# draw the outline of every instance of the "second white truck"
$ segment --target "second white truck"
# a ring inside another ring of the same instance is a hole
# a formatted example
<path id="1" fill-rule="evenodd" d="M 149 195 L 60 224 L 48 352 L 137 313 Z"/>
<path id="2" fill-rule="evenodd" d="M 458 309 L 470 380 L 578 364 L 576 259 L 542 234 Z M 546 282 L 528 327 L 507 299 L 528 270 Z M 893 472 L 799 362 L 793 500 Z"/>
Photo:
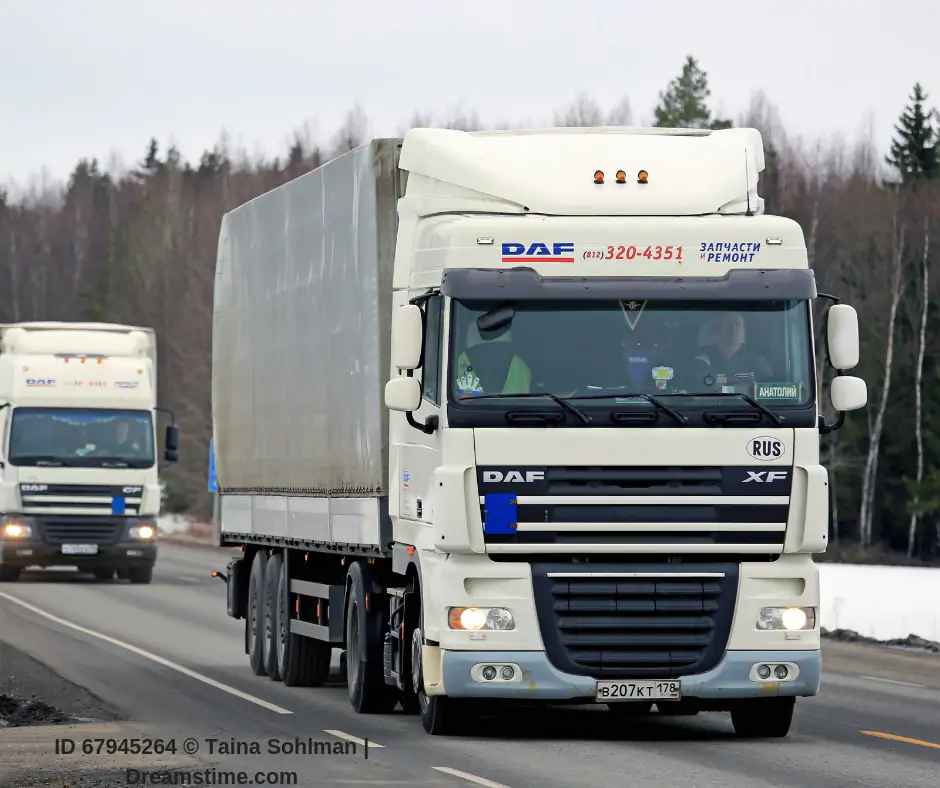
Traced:
<path id="1" fill-rule="evenodd" d="M 416 712 L 431 735 L 457 729 L 467 702 L 601 703 L 617 714 L 728 712 L 742 736 L 785 736 L 798 698 L 816 694 L 821 676 L 818 572 L 812 558 L 827 547 L 829 485 L 819 454 L 820 437 L 868 401 L 865 381 L 845 374 L 860 360 L 856 311 L 817 291 L 799 224 L 766 214 L 756 186 L 765 161 L 760 135 L 754 130 L 577 129 L 475 133 L 417 128 L 400 140 L 377 139 L 226 214 L 219 241 L 214 312 L 212 403 L 223 544 L 244 548 L 228 570 L 228 614 L 245 620 L 245 649 L 254 672 L 295 686 L 324 683 L 334 648 L 345 650 L 350 702 L 359 712 Z M 811 306 L 821 297 L 830 303 L 825 319 L 828 361 L 837 373 L 827 394 L 840 417 L 827 424 L 818 395 Z"/>
<path id="2" fill-rule="evenodd" d="M 116 576 L 134 583 L 151 583 L 157 552 L 157 521 L 162 500 L 158 471 L 156 338 L 151 328 L 99 323 L 32 322 L 0 326 L 0 557 L 0 581 L 16 581 L 27 567 L 73 566 L 106 581 Z M 166 427 L 164 458 L 172 462 L 179 457 L 179 431 L 174 422 Z"/>

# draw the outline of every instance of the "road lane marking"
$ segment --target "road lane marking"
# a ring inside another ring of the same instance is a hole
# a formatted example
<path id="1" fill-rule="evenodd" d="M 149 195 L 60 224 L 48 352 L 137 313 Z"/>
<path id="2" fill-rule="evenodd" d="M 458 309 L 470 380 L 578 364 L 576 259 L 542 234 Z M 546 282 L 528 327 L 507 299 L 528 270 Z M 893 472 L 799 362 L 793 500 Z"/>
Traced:
<path id="1" fill-rule="evenodd" d="M 384 748 L 384 746 L 375 742 L 357 737 L 339 730 L 331 729 L 329 730 L 324 730 L 324 732 L 339 738 L 365 746 L 367 750 L 369 747 L 380 748 Z"/>
<path id="2" fill-rule="evenodd" d="M 448 767 L 433 766 L 432 769 L 445 773 L 488 788 L 510 788 L 503 784 L 491 781 L 482 777 Z"/>
<path id="3" fill-rule="evenodd" d="M 885 678 L 860 675 L 859 678 L 872 681 L 920 689 L 926 689 L 926 685 L 913 683 L 904 681 Z"/>
<path id="4" fill-rule="evenodd" d="M 120 647 L 156 663 L 230 694 L 279 714 L 293 714 L 291 711 L 217 681 L 157 655 L 120 640 L 60 618 L 7 593 L 0 592 L 0 597 L 8 600 L 38 615 L 62 626 L 102 640 L 116 646 Z"/>
<path id="5" fill-rule="evenodd" d="M 931 748 L 940 749 L 940 744 L 912 738 L 900 736 L 888 733 L 873 731 L 860 731 L 861 734 L 885 739 L 905 743 Z"/>

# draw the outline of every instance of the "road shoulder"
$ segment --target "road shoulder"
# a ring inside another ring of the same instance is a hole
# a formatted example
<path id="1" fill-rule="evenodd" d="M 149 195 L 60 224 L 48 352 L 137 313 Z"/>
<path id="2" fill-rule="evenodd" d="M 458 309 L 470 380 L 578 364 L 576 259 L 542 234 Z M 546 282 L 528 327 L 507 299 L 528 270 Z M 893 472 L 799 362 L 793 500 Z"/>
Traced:
<path id="1" fill-rule="evenodd" d="M 849 643 L 822 639 L 823 676 L 829 671 L 844 674 L 851 674 L 877 678 L 890 681 L 914 684 L 940 690 L 940 654 L 895 648 L 887 646 L 863 643 Z"/>

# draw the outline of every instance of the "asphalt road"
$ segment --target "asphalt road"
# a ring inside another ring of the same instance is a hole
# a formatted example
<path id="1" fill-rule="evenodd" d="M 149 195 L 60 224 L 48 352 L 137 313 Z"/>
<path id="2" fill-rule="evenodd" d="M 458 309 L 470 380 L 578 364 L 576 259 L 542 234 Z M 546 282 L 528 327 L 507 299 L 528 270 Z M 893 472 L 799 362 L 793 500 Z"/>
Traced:
<path id="1" fill-rule="evenodd" d="M 593 785 L 641 787 L 676 786 L 738 788 L 856 786 L 940 786 L 940 655 L 910 656 L 878 648 L 826 643 L 822 694 L 797 703 L 794 725 L 786 740 L 746 741 L 734 739 L 728 714 L 702 714 L 693 718 L 650 717 L 641 725 L 615 725 L 603 707 L 504 714 L 464 737 L 428 737 L 415 717 L 356 715 L 350 707 L 343 683 L 317 689 L 296 689 L 252 675 L 243 650 L 243 623 L 225 616 L 224 583 L 209 576 L 211 569 L 223 569 L 228 551 L 163 545 L 152 586 L 66 578 L 61 572 L 27 575 L 17 584 L 0 584 L 0 634 L 5 641 L 40 659 L 57 673 L 124 711 L 129 721 L 111 728 L 72 727 L 67 734 L 77 741 L 88 735 L 196 738 L 200 752 L 177 765 L 230 770 L 297 771 L 297 786 L 399 785 L 576 788 Z M 210 754 L 207 737 L 245 742 L 293 741 L 297 736 L 355 746 L 356 753 L 300 756 Z M 26 728 L 0 733 L 0 739 L 50 763 L 51 738 L 28 742 Z M 127 757 L 119 753 L 111 760 L 115 768 L 124 768 Z"/>

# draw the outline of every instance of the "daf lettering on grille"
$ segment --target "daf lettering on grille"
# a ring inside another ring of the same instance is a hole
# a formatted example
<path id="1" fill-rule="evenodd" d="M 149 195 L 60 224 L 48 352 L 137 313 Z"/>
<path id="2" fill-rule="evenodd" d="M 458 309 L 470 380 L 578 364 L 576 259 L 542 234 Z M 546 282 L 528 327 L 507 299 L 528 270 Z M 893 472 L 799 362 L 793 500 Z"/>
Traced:
<path id="1" fill-rule="evenodd" d="M 532 483 L 544 480 L 545 475 L 544 471 L 528 471 L 524 472 L 516 470 L 509 470 L 504 473 L 500 471 L 487 470 L 483 472 L 483 481 L 486 483 Z"/>

